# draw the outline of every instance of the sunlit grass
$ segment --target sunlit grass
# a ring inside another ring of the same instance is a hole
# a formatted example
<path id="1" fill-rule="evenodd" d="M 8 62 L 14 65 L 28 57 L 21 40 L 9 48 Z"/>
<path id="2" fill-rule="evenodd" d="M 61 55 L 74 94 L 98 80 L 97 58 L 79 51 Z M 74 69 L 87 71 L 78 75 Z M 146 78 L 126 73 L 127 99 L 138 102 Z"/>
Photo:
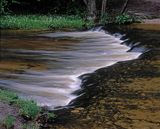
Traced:
<path id="1" fill-rule="evenodd" d="M 16 105 L 20 110 L 20 113 L 21 115 L 26 117 L 30 119 L 34 119 L 38 114 L 40 111 L 40 107 L 38 107 L 38 106 L 34 101 L 30 100 L 24 100 L 18 97 L 17 94 L 11 91 L 3 90 L 0 89 L 0 101 L 7 102 L 7 103 Z"/>
<path id="2" fill-rule="evenodd" d="M 10 16 L 12 15 L 8 15 L 6 16 L 1 16 L 0 21 L 1 22 L 0 27 L 2 29 L 45 29 L 57 29 L 70 28 L 74 28 L 79 29 L 83 27 L 85 23 L 85 22 L 81 17 L 77 16 L 54 16 L 48 15 L 50 16 L 44 15 L 16 15 Z M 88 24 L 87 24 L 88 26 L 90 25 Z"/>
<path id="3" fill-rule="evenodd" d="M 46 121 L 54 122 L 57 116 L 57 115 L 54 114 L 54 112 L 40 110 L 43 109 L 37 105 L 37 103 L 31 100 L 26 100 L 19 98 L 15 92 L 13 91 L 6 90 L 2 89 L 0 89 L 0 102 L 8 103 L 11 106 L 16 106 L 19 111 L 19 115 L 23 116 L 24 119 L 25 117 L 26 122 L 23 123 L 23 128 L 26 129 L 39 129 L 39 123 L 36 121 L 38 117 L 42 119 L 43 117 Z M 12 128 L 13 127 L 15 123 L 15 119 L 19 119 L 16 117 L 10 116 L 10 114 L 7 114 L 7 116 L 0 124 L 8 129 Z M 29 122 L 29 123 L 27 122 L 28 120 Z"/>
<path id="4" fill-rule="evenodd" d="M 3 120 L 2 127 L 3 125 L 6 129 L 10 129 L 15 127 L 14 126 L 16 119 L 15 117 L 11 115 L 7 115 L 7 117 Z"/>

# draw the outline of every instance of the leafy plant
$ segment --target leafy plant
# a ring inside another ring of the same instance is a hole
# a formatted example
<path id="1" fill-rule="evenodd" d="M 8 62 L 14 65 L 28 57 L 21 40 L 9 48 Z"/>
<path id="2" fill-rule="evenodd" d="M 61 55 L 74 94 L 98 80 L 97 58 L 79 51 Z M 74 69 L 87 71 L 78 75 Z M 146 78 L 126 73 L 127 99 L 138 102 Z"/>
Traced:
<path id="1" fill-rule="evenodd" d="M 135 21 L 134 18 L 127 14 L 124 14 L 117 16 L 115 20 L 115 23 L 118 24 L 122 24 L 131 23 Z"/>
<path id="2" fill-rule="evenodd" d="M 34 101 L 28 100 L 25 101 L 21 100 L 22 101 L 18 101 L 17 104 L 19 107 L 20 105 L 20 114 L 26 118 L 29 119 L 33 119 L 37 116 L 40 111 L 40 107 L 38 107 L 36 103 Z"/>
<path id="3" fill-rule="evenodd" d="M 8 6 L 13 3 L 19 4 L 21 3 L 16 0 L 9 0 L 11 1 L 5 0 L 0 0 L 0 15 L 4 14 L 8 14 L 10 10 L 9 10 Z"/>
<path id="4" fill-rule="evenodd" d="M 0 14 L 5 14 L 6 12 L 7 7 L 8 3 L 8 1 L 6 0 L 1 0 L 0 3 Z"/>
<path id="5" fill-rule="evenodd" d="M 102 24 L 106 24 L 110 22 L 110 18 L 108 14 L 105 14 L 102 18 L 101 16 L 100 23 Z"/>
<path id="6" fill-rule="evenodd" d="M 13 127 L 16 119 L 15 118 L 14 116 L 8 115 L 3 121 L 3 125 L 7 128 L 5 129 L 9 129 Z"/>
<path id="7" fill-rule="evenodd" d="M 52 119 L 56 118 L 56 115 L 53 113 L 49 113 L 48 111 L 47 116 L 48 114 L 48 119 Z"/>

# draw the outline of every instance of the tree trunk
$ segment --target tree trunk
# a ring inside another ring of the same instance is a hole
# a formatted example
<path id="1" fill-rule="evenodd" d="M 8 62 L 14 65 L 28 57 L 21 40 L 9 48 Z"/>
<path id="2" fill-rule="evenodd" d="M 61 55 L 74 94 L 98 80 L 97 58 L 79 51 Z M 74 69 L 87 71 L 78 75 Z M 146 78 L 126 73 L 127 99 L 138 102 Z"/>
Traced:
<path id="1" fill-rule="evenodd" d="M 94 21 L 96 18 L 97 9 L 96 8 L 96 0 L 88 0 L 87 6 L 88 14 L 87 19 L 92 20 Z"/>
<path id="2" fill-rule="evenodd" d="M 88 1 L 87 0 L 83 0 L 83 1 L 87 7 L 88 4 Z"/>
<path id="3" fill-rule="evenodd" d="M 127 6 L 129 2 L 129 0 L 126 0 L 123 7 L 121 11 L 121 15 L 122 14 L 126 11 Z"/>
<path id="4" fill-rule="evenodd" d="M 106 12 L 106 8 L 107 0 L 102 0 L 102 4 L 101 13 L 101 18 L 104 17 L 104 16 Z"/>

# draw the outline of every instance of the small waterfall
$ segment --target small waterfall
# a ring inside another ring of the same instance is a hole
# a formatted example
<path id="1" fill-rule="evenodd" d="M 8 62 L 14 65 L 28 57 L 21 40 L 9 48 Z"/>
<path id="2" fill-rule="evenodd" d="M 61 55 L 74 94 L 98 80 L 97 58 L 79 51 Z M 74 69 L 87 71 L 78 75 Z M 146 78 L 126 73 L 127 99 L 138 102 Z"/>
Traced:
<path id="1" fill-rule="evenodd" d="M 21 97 L 32 99 L 38 102 L 39 105 L 43 106 L 47 106 L 51 108 L 67 105 L 70 101 L 76 98 L 78 96 L 71 94 L 80 88 L 81 81 L 78 77 L 83 74 L 91 73 L 100 68 L 115 64 L 116 62 L 130 60 L 135 59 L 142 53 L 134 52 L 127 52 L 130 48 L 122 44 L 124 42 L 121 39 L 121 34 L 111 35 L 105 31 L 101 28 L 95 28 L 89 31 L 81 32 L 64 32 L 46 33 L 38 35 L 34 40 L 29 38 L 24 41 L 17 36 L 17 40 L 25 45 L 23 46 L 19 46 L 18 42 L 15 42 L 14 46 L 10 46 L 10 43 L 3 51 L 4 58 L 11 59 L 11 61 L 18 62 L 21 64 L 29 63 L 29 67 L 41 65 L 46 68 L 43 70 L 38 70 L 30 68 L 18 68 L 16 69 L 23 72 L 16 72 L 10 71 L 4 73 L 0 72 L 0 83 L 1 87 L 3 87 L 15 90 L 21 95 Z M 15 39 L 10 39 L 9 38 L 10 42 L 14 42 Z M 31 46 L 26 46 L 29 44 Z"/>

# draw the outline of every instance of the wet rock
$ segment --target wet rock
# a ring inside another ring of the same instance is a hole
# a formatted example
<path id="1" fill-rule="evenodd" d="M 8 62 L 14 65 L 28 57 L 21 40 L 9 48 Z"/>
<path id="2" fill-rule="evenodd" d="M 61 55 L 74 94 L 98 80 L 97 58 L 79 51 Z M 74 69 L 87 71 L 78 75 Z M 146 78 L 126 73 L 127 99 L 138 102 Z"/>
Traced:
<path id="1" fill-rule="evenodd" d="M 70 111 L 73 113 L 79 113 L 85 109 L 83 108 L 79 107 L 81 108 L 77 108 L 73 110 Z"/>
<path id="2" fill-rule="evenodd" d="M 86 120 L 91 120 L 91 118 L 92 117 L 88 116 L 87 115 Z"/>
<path id="3" fill-rule="evenodd" d="M 74 110 L 72 110 L 71 113 L 80 113 L 80 111 L 76 109 Z"/>
<path id="4" fill-rule="evenodd" d="M 101 104 L 105 104 L 106 103 L 105 100 L 100 100 L 99 103 Z"/>

